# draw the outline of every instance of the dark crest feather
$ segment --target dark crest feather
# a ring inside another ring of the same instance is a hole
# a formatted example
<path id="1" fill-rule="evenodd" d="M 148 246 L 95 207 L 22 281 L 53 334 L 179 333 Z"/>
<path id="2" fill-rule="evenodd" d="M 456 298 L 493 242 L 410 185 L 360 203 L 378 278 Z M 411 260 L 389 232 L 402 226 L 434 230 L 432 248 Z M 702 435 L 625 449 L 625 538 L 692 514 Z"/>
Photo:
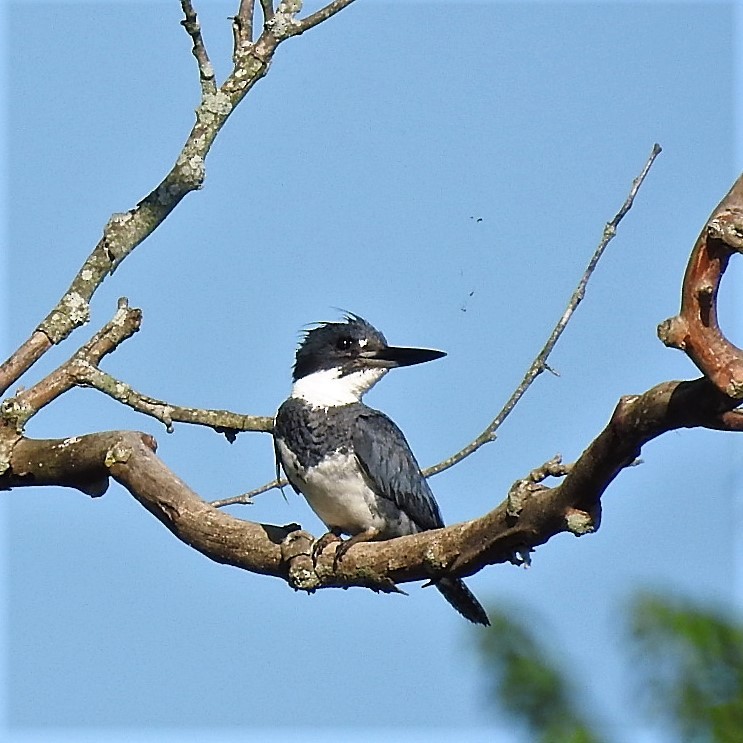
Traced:
<path id="1" fill-rule="evenodd" d="M 319 360 L 331 361 L 334 356 L 336 340 L 344 333 L 357 340 L 365 339 L 375 346 L 382 348 L 387 345 L 384 335 L 361 316 L 345 310 L 342 321 L 330 321 L 313 323 L 304 332 L 297 351 L 293 371 L 293 377 L 294 381 L 322 368 L 318 364 Z"/>

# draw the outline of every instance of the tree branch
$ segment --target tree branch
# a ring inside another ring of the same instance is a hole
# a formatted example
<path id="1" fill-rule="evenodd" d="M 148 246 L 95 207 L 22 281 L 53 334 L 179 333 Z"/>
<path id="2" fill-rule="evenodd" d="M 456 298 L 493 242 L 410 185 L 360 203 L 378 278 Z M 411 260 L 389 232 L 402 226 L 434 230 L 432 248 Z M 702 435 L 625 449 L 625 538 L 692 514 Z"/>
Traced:
<path id="1" fill-rule="evenodd" d="M 5 425 L 11 425 L 20 434 L 28 420 L 44 407 L 77 384 L 77 367 L 96 366 L 104 356 L 110 353 L 140 329 L 142 315 L 141 310 L 129 307 L 126 298 L 121 298 L 118 303 L 118 308 L 113 318 L 69 359 L 59 367 L 29 389 L 18 392 L 15 397 L 5 399 L 0 406 L 0 417 Z"/>
<path id="2" fill-rule="evenodd" d="M 606 224 L 602 238 L 568 303 L 566 309 L 554 328 L 546 343 L 530 366 L 521 382 L 501 410 L 481 434 L 457 453 L 424 471 L 427 477 L 437 474 L 453 466 L 496 438 L 496 432 L 521 399 L 527 390 L 540 374 L 548 368 L 547 360 L 578 306 L 584 297 L 587 284 L 609 243 L 615 236 L 618 225 L 631 208 L 638 192 L 655 160 L 662 150 L 659 144 L 655 144 L 639 175 L 634 179 L 627 198 L 612 220 Z"/>
<path id="3" fill-rule="evenodd" d="M 730 191 L 716 208 L 701 233 L 692 251 L 683 282 L 680 314 L 658 325 L 658 335 L 665 345 L 683 350 L 695 364 L 721 391 L 743 401 L 743 351 L 726 339 L 719 326 L 717 317 L 716 300 L 721 280 L 732 254 L 743 253 L 743 175 L 741 175 Z"/>
<path id="4" fill-rule="evenodd" d="M 255 0 L 241 0 L 237 14 L 232 18 L 233 24 L 233 62 L 237 62 L 238 57 L 243 49 L 251 44 L 253 39 L 253 30 L 255 10 Z"/>
<path id="5" fill-rule="evenodd" d="M 226 410 L 185 407 L 172 404 L 140 393 L 124 382 L 103 371 L 92 363 L 78 363 L 74 368 L 75 384 L 96 389 L 138 412 L 153 417 L 165 425 L 170 434 L 173 430 L 173 423 L 179 422 L 205 426 L 225 435 L 230 441 L 234 441 L 237 433 L 249 431 L 262 432 L 271 432 L 273 428 L 273 418 L 269 416 L 257 416 L 241 414 Z"/>
<path id="6" fill-rule="evenodd" d="M 319 24 L 325 21 L 351 4 L 355 0 L 335 0 L 323 8 L 297 22 L 293 35 L 299 35 Z"/>
<path id="7" fill-rule="evenodd" d="M 511 561 L 515 552 L 532 550 L 560 532 L 587 533 L 597 529 L 601 496 L 616 475 L 636 458 L 643 444 L 669 430 L 698 426 L 716 427 L 721 415 L 740 403 L 720 393 L 707 379 L 690 382 L 666 382 L 639 396 L 621 398 L 606 428 L 571 467 L 564 481 L 553 489 L 536 484 L 515 512 L 508 499 L 483 517 L 442 529 L 382 542 L 356 544 L 335 567 L 333 549 L 327 548 L 314 565 L 311 555 L 313 538 L 294 524 L 282 527 L 240 520 L 217 509 L 200 498 L 154 454 L 155 445 L 151 437 L 135 432 L 107 432 L 61 440 L 20 439 L 13 446 L 8 468 L 0 477 L 1 488 L 37 485 L 58 485 L 76 488 L 90 495 L 102 495 L 111 475 L 178 538 L 211 559 L 257 573 L 279 577 L 298 589 L 361 586 L 383 591 L 392 591 L 394 584 L 435 578 L 444 574 L 469 575 L 488 565 Z"/>
<path id="8" fill-rule="evenodd" d="M 54 345 L 60 343 L 89 320 L 89 302 L 95 292 L 108 275 L 112 274 L 125 258 L 157 228 L 188 193 L 201 188 L 205 175 L 205 159 L 217 135 L 235 108 L 266 73 L 278 46 L 283 40 L 299 33 L 295 29 L 296 3 L 284 1 L 281 22 L 277 24 L 266 22 L 263 32 L 257 42 L 235 49 L 233 70 L 220 88 L 215 87 L 214 75 L 199 28 L 197 17 L 190 0 L 182 0 L 183 24 L 192 39 L 192 50 L 199 67 L 202 94 L 200 104 L 196 110 L 196 121 L 174 165 L 158 186 L 128 211 L 112 215 L 105 227 L 101 238 L 78 272 L 65 294 L 32 334 L 0 367 L 0 394 L 4 394 L 20 377 Z M 332 16 L 343 7 L 327 7 L 322 17 L 310 16 L 312 26 Z M 261 4 L 266 15 L 273 11 L 270 1 L 262 0 Z M 241 3 L 240 10 L 247 12 L 247 4 Z"/>
<path id="9" fill-rule="evenodd" d="M 252 499 L 256 496 L 269 491 L 275 488 L 282 489 L 290 483 L 285 479 L 275 479 L 267 483 L 243 494 L 222 499 L 211 501 L 210 505 L 215 508 L 220 508 L 231 505 L 252 505 Z"/>
<path id="10" fill-rule="evenodd" d="M 51 342 L 45 334 L 40 332 L 36 332 L 0 366 L 0 395 L 5 393 L 12 384 L 16 381 L 32 366 L 36 363 L 51 346 Z"/>
<path id="11" fill-rule="evenodd" d="M 126 383 L 101 370 L 99 366 L 101 359 L 140 329 L 142 320 L 141 310 L 130 308 L 126 299 L 121 297 L 115 317 L 97 333 L 68 360 L 32 387 L 4 400 L 0 409 L 0 417 L 20 432 L 31 417 L 66 391 L 76 386 L 94 388 L 138 412 L 154 417 L 165 425 L 168 432 L 172 432 L 173 423 L 180 422 L 210 427 L 233 442 L 238 433 L 247 431 L 272 432 L 274 419 L 269 416 L 252 416 L 225 410 L 203 409 L 179 406 L 139 393 Z"/>
<path id="12" fill-rule="evenodd" d="M 214 70 L 209 58 L 203 39 L 199 22 L 190 0 L 181 0 L 181 6 L 185 17 L 181 23 L 191 38 L 193 43 L 192 52 L 197 61 L 202 91 L 202 100 L 208 96 L 216 94 L 217 89 Z"/>
<path id="13" fill-rule="evenodd" d="M 487 523 L 476 519 L 469 542 L 451 565 L 451 569 L 469 574 L 492 562 L 504 562 L 504 547 L 517 551 L 525 547 L 531 549 L 543 543 L 559 532 L 568 531 L 578 536 L 595 531 L 600 523 L 601 497 L 620 471 L 635 461 L 645 443 L 671 430 L 696 427 L 717 428 L 724 413 L 741 403 L 722 394 L 706 378 L 693 381 L 662 383 L 641 395 L 624 397 L 619 402 L 607 426 L 568 469 L 564 481 L 553 489 L 536 484 L 531 487 L 531 492 L 515 506 L 509 499 L 485 518 Z"/>
<path id="14" fill-rule="evenodd" d="M 260 4 L 262 9 L 264 20 L 264 25 L 270 21 L 273 17 L 275 12 L 273 2 L 273 0 L 260 0 Z"/>
<path id="15" fill-rule="evenodd" d="M 325 587 L 363 586 L 380 591 L 393 591 L 398 583 L 436 578 L 447 574 L 467 576 L 488 565 L 514 561 L 514 555 L 526 555 L 558 533 L 588 534 L 599 528 L 602 495 L 620 471 L 635 462 L 644 444 L 666 432 L 686 427 L 705 427 L 726 430 L 743 430 L 743 415 L 737 408 L 743 401 L 725 394 L 706 377 L 695 381 L 662 383 L 641 395 L 624 397 L 618 403 L 606 427 L 572 465 L 563 465 L 557 457 L 515 483 L 505 501 L 485 516 L 461 524 L 383 542 L 355 544 L 337 565 L 330 547 L 314 561 L 312 551 L 314 539 L 296 525 L 277 526 L 241 521 L 205 502 L 157 458 L 152 438 L 133 432 L 108 432 L 62 440 L 36 441 L 21 437 L 12 427 L 0 428 L 0 488 L 50 484 L 74 487 L 90 495 L 102 495 L 111 476 L 180 539 L 217 562 L 284 579 L 295 589 L 310 590 Z M 106 351 L 102 330 L 85 348 L 89 357 Z M 550 475 L 565 479 L 552 489 L 542 483 Z"/>

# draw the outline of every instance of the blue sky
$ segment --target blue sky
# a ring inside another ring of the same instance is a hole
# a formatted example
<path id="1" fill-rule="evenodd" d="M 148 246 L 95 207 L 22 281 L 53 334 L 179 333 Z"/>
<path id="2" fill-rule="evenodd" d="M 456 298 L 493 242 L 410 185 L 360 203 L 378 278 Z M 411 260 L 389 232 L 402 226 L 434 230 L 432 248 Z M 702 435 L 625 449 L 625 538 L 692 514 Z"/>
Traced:
<path id="1" fill-rule="evenodd" d="M 619 397 L 696 373 L 684 356 L 659 344 L 654 327 L 677 310 L 681 276 L 692 244 L 710 212 L 733 182 L 743 160 L 735 142 L 734 5 L 722 3 L 389 3 L 360 0 L 336 18 L 280 48 L 271 69 L 225 126 L 208 159 L 205 189 L 187 197 L 162 227 L 127 260 L 94 297 L 91 324 L 40 362 L 25 383 L 57 365 L 112 315 L 121 294 L 145 311 L 143 329 L 105 361 L 105 368 L 147 394 L 183 404 L 271 415 L 285 396 L 299 330 L 310 321 L 337 318 L 337 307 L 358 312 L 384 331 L 390 343 L 442 347 L 445 360 L 390 375 L 367 399 L 399 422 L 422 464 L 437 463 L 479 433 L 508 397 L 557 320 L 589 256 L 657 140 L 664 149 L 550 362 L 561 376 L 542 375 L 491 445 L 431 482 L 447 523 L 475 517 L 498 505 L 513 481 L 558 452 L 571 461 L 603 427 Z M 9 740 L 120 739 L 163 740 L 295 740 L 334 731 L 366 740 L 444 738 L 455 729 L 471 740 L 521 740 L 489 709 L 471 628 L 433 591 L 408 585 L 409 596 L 378 596 L 360 589 L 297 595 L 281 582 L 211 563 L 179 542 L 123 491 L 116 486 L 95 502 L 71 490 L 23 490 L 3 497 L 5 633 L 4 725 Z M 131 208 L 170 168 L 192 123 L 200 89 L 178 3 L 15 3 L 5 6 L 6 188 L 4 348 L 14 349 L 59 298 L 113 213 Z M 531 570 L 494 566 L 467 581 L 484 604 L 513 607 L 585 686 L 585 707 L 616 741 L 638 741 L 641 721 L 626 658 L 623 610 L 635 589 L 659 589 L 721 604 L 740 603 L 741 441 L 715 432 L 682 430 L 647 445 L 642 466 L 623 473 L 604 497 L 603 527 L 592 537 L 559 536 L 536 552 Z M 152 432 L 168 465 L 209 500 L 249 490 L 273 477 L 271 438 L 243 433 L 233 445 L 211 432 L 180 425 L 168 436 L 160 425 L 87 390 L 67 395 L 29 424 L 28 435 L 51 438 L 122 427 Z M 269 492 L 235 515 L 276 524 L 297 521 L 318 535 L 323 529 L 304 501 Z M 220 81 L 229 69 L 231 3 L 195 2 Z M 732 265 L 719 310 L 730 335 L 742 344 L 741 266 Z"/>

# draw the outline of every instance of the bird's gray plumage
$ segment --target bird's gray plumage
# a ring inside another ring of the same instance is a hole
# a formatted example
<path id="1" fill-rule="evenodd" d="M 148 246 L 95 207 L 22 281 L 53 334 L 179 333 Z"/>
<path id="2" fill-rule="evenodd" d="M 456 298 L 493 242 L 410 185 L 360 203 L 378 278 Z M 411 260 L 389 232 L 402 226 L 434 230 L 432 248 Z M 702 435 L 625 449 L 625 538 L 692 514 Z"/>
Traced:
<path id="1" fill-rule="evenodd" d="M 406 513 L 414 522 L 420 531 L 441 528 L 444 524 L 432 492 L 402 432 L 392 420 L 383 413 L 362 405 L 363 410 L 358 415 L 352 434 L 354 453 L 365 474 L 369 477 L 377 494 L 393 502 L 397 508 Z"/>
<path id="2" fill-rule="evenodd" d="M 377 507 L 388 522 L 381 538 L 390 538 L 442 527 L 444 524 L 432 493 L 402 432 L 385 414 L 360 403 L 338 406 L 330 417 L 326 409 L 316 408 L 294 398 L 289 398 L 280 408 L 276 417 L 274 436 L 277 459 L 281 464 L 294 490 L 301 495 L 306 489 L 306 472 L 318 466 L 322 460 L 335 456 L 352 457 L 360 475 L 368 481 L 368 485 L 381 500 Z M 415 531 L 401 525 L 398 512 L 403 512 L 414 525 Z M 348 533 L 343 524 L 325 522 L 327 526 Z M 286 455 L 282 456 L 282 445 L 297 458 L 293 464 Z"/>
<path id="3" fill-rule="evenodd" d="M 443 527 L 444 523 L 432 492 L 402 432 L 388 416 L 359 402 L 361 396 L 391 368 L 441 357 L 442 352 L 389 347 L 383 335 L 359 316 L 348 315 L 345 323 L 326 323 L 308 332 L 297 353 L 292 396 L 281 405 L 275 418 L 274 441 L 277 460 L 295 491 L 304 495 L 310 505 L 332 533 L 365 539 L 383 540 Z M 485 611 L 460 579 L 443 577 L 434 584 L 454 608 L 472 622 L 489 624 Z"/>

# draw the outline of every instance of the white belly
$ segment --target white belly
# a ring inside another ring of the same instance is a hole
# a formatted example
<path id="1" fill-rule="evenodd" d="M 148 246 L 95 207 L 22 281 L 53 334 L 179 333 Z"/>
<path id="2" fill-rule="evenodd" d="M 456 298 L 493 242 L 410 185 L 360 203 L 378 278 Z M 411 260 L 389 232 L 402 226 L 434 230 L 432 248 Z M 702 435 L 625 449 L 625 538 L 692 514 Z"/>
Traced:
<path id="1" fill-rule="evenodd" d="M 407 516 L 390 501 L 377 495 L 359 466 L 354 456 L 349 454 L 338 454 L 307 470 L 299 466 L 296 458 L 283 442 L 278 442 L 284 467 L 291 482 L 302 492 L 311 508 L 329 529 L 337 529 L 348 535 L 353 535 L 369 529 L 380 529 L 382 539 L 414 533 L 418 530 Z"/>

